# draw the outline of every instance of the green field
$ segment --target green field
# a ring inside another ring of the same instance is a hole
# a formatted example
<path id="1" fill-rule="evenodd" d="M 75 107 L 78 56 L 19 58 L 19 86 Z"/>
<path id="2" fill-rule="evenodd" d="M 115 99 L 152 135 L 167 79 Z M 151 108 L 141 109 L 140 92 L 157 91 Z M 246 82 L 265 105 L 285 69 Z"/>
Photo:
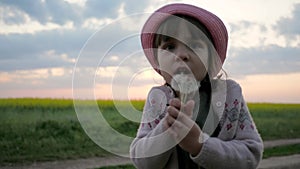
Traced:
<path id="1" fill-rule="evenodd" d="M 251 113 L 253 117 L 257 127 L 264 141 L 265 140 L 283 139 L 288 138 L 300 138 L 300 104 L 254 104 L 252 103 L 248 105 Z"/>
<path id="2" fill-rule="evenodd" d="M 72 100 L 62 99 L 0 99 L 0 165 L 18 162 L 29 163 L 35 161 L 82 158 L 96 156 L 106 156 L 110 154 L 97 146 L 94 142 L 89 139 L 82 129 L 75 113 Z M 248 104 L 259 131 L 264 140 L 280 139 L 287 138 L 296 138 L 300 136 L 300 104 Z M 102 100 L 97 102 L 104 116 L 113 128 L 122 133 L 129 136 L 134 136 L 138 126 L 138 124 L 127 120 L 119 114 L 117 112 L 112 101 L 106 100 Z M 132 103 L 136 109 L 141 110 L 145 101 L 133 101 Z M 124 107 L 129 106 L 129 103 L 122 103 Z"/>

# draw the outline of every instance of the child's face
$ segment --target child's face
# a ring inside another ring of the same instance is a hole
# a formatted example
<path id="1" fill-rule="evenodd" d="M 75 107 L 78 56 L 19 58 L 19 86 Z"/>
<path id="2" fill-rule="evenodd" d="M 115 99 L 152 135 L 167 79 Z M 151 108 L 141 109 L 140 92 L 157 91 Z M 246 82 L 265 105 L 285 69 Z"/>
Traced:
<path id="1" fill-rule="evenodd" d="M 189 69 L 196 79 L 199 81 L 203 80 L 207 73 L 207 62 L 209 55 L 209 50 L 208 45 L 204 39 L 192 36 L 191 30 L 187 28 L 187 25 L 181 22 L 178 26 L 178 32 L 175 39 L 172 38 L 171 38 L 166 41 L 164 41 L 158 46 L 157 55 L 159 66 L 162 75 L 166 81 L 166 82 L 170 84 L 173 75 L 175 75 L 179 70 Z M 180 41 L 176 40 L 176 39 L 180 39 Z"/>

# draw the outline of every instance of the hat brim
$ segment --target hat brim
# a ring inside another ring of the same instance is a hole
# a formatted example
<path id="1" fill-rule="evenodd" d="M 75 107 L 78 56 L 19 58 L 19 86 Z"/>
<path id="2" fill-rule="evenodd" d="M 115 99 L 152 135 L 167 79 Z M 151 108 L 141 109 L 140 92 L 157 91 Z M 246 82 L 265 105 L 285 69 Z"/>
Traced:
<path id="1" fill-rule="evenodd" d="M 145 23 L 142 30 L 141 35 L 141 41 L 144 52 L 147 58 L 154 69 L 159 73 L 158 64 L 157 60 L 154 53 L 153 47 L 153 43 L 155 35 L 159 27 L 163 21 L 167 19 L 171 15 L 184 15 L 195 18 L 197 20 L 205 26 L 211 35 L 214 47 L 216 51 L 220 58 L 220 60 L 223 64 L 226 57 L 228 39 L 228 35 L 227 30 L 224 24 L 221 19 L 214 14 L 206 10 L 192 5 L 184 4 L 169 4 L 159 9 L 152 14 Z"/>

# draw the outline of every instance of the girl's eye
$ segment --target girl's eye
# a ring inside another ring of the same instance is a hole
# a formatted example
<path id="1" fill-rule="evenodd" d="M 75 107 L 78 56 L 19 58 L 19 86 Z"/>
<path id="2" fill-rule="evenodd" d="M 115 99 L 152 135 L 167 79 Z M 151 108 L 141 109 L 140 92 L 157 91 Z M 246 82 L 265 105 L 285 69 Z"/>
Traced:
<path id="1" fill-rule="evenodd" d="M 170 43 L 171 44 L 167 44 L 164 46 L 164 50 L 171 51 L 173 51 L 175 49 L 175 45 Z"/>
<path id="2" fill-rule="evenodd" d="M 201 43 L 197 42 L 192 42 L 189 44 L 189 48 L 195 49 L 199 48 L 203 48 L 203 45 Z"/>

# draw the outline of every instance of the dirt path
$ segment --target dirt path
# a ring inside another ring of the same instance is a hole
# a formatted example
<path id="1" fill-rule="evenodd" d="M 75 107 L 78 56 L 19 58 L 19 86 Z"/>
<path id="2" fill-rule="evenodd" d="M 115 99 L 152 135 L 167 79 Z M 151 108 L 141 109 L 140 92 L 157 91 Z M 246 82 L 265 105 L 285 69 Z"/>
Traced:
<path id="1" fill-rule="evenodd" d="M 28 165 L 23 165 L 19 164 L 11 166 L 0 166 L 0 169 L 91 169 L 99 167 L 107 166 L 112 165 L 131 164 L 131 162 L 129 158 L 118 157 L 114 156 L 115 157 L 97 157 L 85 159 L 67 160 L 61 161 L 39 162 Z M 269 148 L 278 146 L 294 144 L 300 144 L 300 138 L 296 139 L 288 139 L 269 141 L 265 141 L 264 144 L 265 148 Z M 291 156 L 285 157 L 280 157 L 285 159 L 280 160 L 279 157 L 274 157 L 275 161 L 280 161 L 282 162 L 282 160 L 287 161 L 288 158 L 293 164 L 294 165 L 295 160 L 300 162 L 300 155 L 295 155 Z M 271 159 L 264 159 L 261 164 L 259 168 L 268 168 L 268 166 L 273 164 L 274 162 L 273 158 L 269 158 Z"/>
<path id="2" fill-rule="evenodd" d="M 131 162 L 129 158 L 125 158 L 114 156 L 112 157 L 96 157 L 85 159 L 67 160 L 59 161 L 39 162 L 28 165 L 23 165 L 5 166 L 0 167 L 0 169 L 91 169 L 105 166 L 114 165 L 130 164 Z"/>
<path id="3" fill-rule="evenodd" d="M 258 169 L 299 169 L 300 167 L 300 154 L 295 154 L 297 155 L 293 155 L 281 157 L 272 157 L 267 159 L 261 160 L 263 161 L 259 164 Z"/>

